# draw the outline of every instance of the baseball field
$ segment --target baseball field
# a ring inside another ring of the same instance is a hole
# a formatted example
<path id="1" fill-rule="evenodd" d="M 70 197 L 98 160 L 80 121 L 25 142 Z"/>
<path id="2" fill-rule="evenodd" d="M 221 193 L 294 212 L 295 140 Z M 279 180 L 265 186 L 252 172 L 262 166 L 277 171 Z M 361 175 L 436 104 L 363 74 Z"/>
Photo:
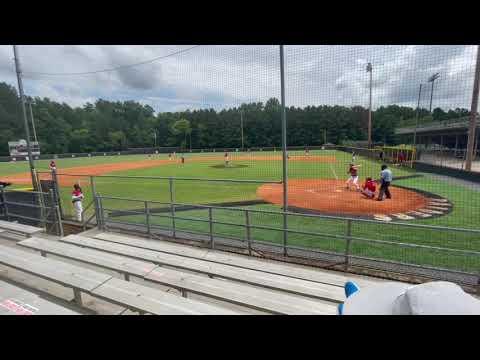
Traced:
<path id="1" fill-rule="evenodd" d="M 479 234 L 458 231 L 425 229 L 398 225 L 398 223 L 436 225 L 448 228 L 480 229 L 480 187 L 430 174 L 417 173 L 407 166 L 390 165 L 394 178 L 391 188 L 392 199 L 378 201 L 367 199 L 354 189 L 346 190 L 347 171 L 353 155 L 337 150 L 312 150 L 307 154 L 303 151 L 289 151 L 288 170 L 288 193 L 290 210 L 300 213 L 309 213 L 381 221 L 377 222 L 352 222 L 351 235 L 359 240 L 352 243 L 352 254 L 416 264 L 442 267 L 471 272 L 478 270 L 480 258 L 460 252 L 464 251 L 480 251 Z M 168 154 L 94 157 L 56 159 L 58 178 L 61 190 L 63 213 L 72 214 L 70 195 L 73 183 L 80 183 L 85 193 L 84 207 L 91 202 L 92 197 L 89 175 L 95 175 L 96 191 L 102 195 L 168 203 L 171 197 L 168 179 L 156 179 L 152 177 L 175 177 L 173 197 L 175 203 L 219 205 L 225 208 L 213 210 L 214 220 L 225 224 L 214 224 L 214 234 L 229 237 L 244 238 L 245 229 L 232 224 L 244 224 L 245 220 L 235 208 L 281 211 L 282 205 L 282 163 L 281 152 L 229 152 L 229 165 L 225 165 L 224 152 L 184 154 L 185 163 L 180 161 L 181 153 L 169 159 Z M 288 229 L 310 232 L 311 235 L 292 233 L 287 237 L 289 245 L 341 252 L 345 250 L 345 240 L 334 236 L 345 234 L 346 222 L 341 219 L 288 216 Z M 278 229 L 252 228 L 251 237 L 257 240 L 282 244 L 282 214 L 251 213 L 251 225 Z M 141 201 L 105 200 L 104 205 L 110 217 L 133 223 L 145 223 L 145 215 L 122 212 L 118 210 L 144 211 Z M 179 206 L 176 216 L 186 219 L 176 219 L 176 229 L 208 233 L 209 223 L 187 220 L 192 219 L 208 219 L 208 212 L 203 209 L 193 209 Z M 29 186 L 28 163 L 0 163 L 0 180 L 12 182 L 15 189 Z M 380 160 L 357 157 L 354 162 L 359 165 L 359 186 L 368 177 L 379 179 Z M 171 226 L 167 205 L 159 203 L 152 208 L 151 224 L 166 227 Z M 48 171 L 49 159 L 36 162 L 38 171 Z M 242 180 L 246 182 L 210 181 L 205 179 L 221 179 Z M 418 247 L 397 247 L 399 243 L 421 245 Z M 379 242 L 364 242 L 360 239 L 371 239 Z M 460 251 L 445 253 L 444 248 Z M 50 178 L 45 172 L 40 178 Z"/>

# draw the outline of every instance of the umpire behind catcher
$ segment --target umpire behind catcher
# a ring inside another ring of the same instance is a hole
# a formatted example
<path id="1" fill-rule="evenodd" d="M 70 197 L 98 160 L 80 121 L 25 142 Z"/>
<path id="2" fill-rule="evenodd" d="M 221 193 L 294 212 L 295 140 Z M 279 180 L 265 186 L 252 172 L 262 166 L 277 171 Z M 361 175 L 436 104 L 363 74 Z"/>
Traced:
<path id="1" fill-rule="evenodd" d="M 387 198 L 387 199 L 391 199 L 391 194 L 389 190 L 389 187 L 393 177 L 391 170 L 385 165 L 385 164 L 381 166 L 380 179 L 380 184 L 381 184 L 377 201 L 382 201 L 383 199 L 383 195 L 385 194 Z"/>

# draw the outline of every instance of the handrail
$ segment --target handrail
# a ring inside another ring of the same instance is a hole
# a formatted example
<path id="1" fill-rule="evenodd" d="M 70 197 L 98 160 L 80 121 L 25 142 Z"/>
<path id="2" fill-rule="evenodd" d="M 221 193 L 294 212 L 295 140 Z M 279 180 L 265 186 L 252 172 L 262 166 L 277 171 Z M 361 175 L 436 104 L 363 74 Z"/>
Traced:
<path id="1" fill-rule="evenodd" d="M 89 204 L 88 202 L 88 205 L 82 210 L 81 215 L 82 222 L 83 222 L 84 216 L 84 215 L 89 208 L 93 205 L 94 201 L 95 200 L 91 200 Z"/>
<path id="2" fill-rule="evenodd" d="M 136 176 L 114 175 L 98 175 L 66 173 L 56 173 L 57 176 L 69 176 L 84 177 L 107 178 L 135 179 L 160 180 L 167 180 L 196 181 L 219 182 L 245 183 L 261 183 L 259 184 L 272 183 L 281 184 L 282 182 L 276 179 L 257 180 L 255 179 L 219 179 L 205 178 L 183 177 L 175 177 L 153 176 Z M 48 173 L 50 172 L 44 171 L 38 171 L 38 173 Z"/>
<path id="3" fill-rule="evenodd" d="M 348 221 L 348 220 L 361 223 L 366 223 L 379 224 L 391 226 L 399 226 L 423 229 L 432 230 L 454 231 L 459 232 L 477 233 L 480 234 L 480 229 L 474 229 L 440 226 L 436 225 L 418 224 L 411 224 L 393 221 L 387 222 L 376 220 L 348 217 L 317 214 L 306 214 L 287 211 L 286 214 L 289 216 L 315 218 Z M 219 210 L 238 211 L 243 211 L 247 210 L 253 213 L 259 213 L 275 215 L 284 215 L 285 212 L 254 209 L 238 207 L 233 208 L 229 207 L 209 205 L 182 203 L 173 203 L 174 206 L 189 206 L 200 209 L 206 209 L 210 208 Z M 143 202 L 147 201 L 153 204 L 166 204 L 170 205 L 170 203 L 135 199 L 130 198 L 114 197 L 106 196 L 98 194 L 97 197 L 104 199 L 119 200 L 136 202 Z M 127 212 L 127 210 L 117 210 L 119 211 L 123 211 Z"/>
<path id="4" fill-rule="evenodd" d="M 95 200 L 93 198 L 82 211 L 81 213 L 81 217 L 83 229 L 85 231 L 87 225 L 95 215 L 95 212 L 86 222 L 85 219 L 85 215 L 87 210 L 93 205 Z"/>
<path id="5" fill-rule="evenodd" d="M 96 216 L 95 212 L 88 220 L 84 222 L 82 226 L 83 226 L 83 230 L 86 231 L 87 226 L 90 222 L 92 219 L 96 217 Z"/>

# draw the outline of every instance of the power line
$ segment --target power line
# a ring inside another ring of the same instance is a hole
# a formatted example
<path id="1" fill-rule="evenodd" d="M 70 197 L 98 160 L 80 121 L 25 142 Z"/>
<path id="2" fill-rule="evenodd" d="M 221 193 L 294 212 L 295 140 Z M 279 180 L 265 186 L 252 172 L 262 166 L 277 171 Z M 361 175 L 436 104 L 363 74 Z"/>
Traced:
<path id="1" fill-rule="evenodd" d="M 116 71 L 122 69 L 129 68 L 150 63 L 186 52 L 202 45 L 195 45 L 195 46 L 165 55 L 161 56 L 148 60 L 136 63 L 118 66 L 116 67 L 99 70 L 93 71 L 84 72 L 64 73 L 58 73 L 36 72 L 32 72 L 24 71 L 23 74 L 33 75 L 52 76 L 66 76 L 85 75 Z"/>

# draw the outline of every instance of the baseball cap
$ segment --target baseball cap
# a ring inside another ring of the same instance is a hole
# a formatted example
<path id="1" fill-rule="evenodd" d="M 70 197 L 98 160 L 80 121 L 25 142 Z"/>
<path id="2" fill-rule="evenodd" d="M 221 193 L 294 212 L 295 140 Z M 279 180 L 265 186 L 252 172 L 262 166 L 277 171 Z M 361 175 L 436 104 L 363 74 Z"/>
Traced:
<path id="1" fill-rule="evenodd" d="M 464 292 L 461 287 L 453 283 L 441 281 L 436 281 L 417 285 L 412 285 L 400 283 L 384 283 L 363 288 L 356 292 L 346 299 L 343 308 L 343 315 L 480 315 L 480 300 Z"/>

